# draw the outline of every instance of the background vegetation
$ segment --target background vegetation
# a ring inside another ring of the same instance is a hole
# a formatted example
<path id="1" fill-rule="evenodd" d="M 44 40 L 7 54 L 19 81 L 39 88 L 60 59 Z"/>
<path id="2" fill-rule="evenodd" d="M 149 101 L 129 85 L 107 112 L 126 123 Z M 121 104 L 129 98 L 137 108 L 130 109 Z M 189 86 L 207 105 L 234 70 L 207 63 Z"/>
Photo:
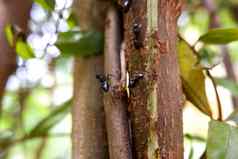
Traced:
<path id="1" fill-rule="evenodd" d="M 71 8 L 73 2 L 69 0 L 62 1 L 44 0 L 34 0 L 32 7 L 29 22 L 30 33 L 23 32 L 15 25 L 10 23 L 4 27 L 5 36 L 9 44 L 17 51 L 17 71 L 9 78 L 2 102 L 0 122 L 0 158 L 11 159 L 59 159 L 71 158 L 71 116 L 70 109 L 72 105 L 73 83 L 73 56 L 90 56 L 99 52 L 103 47 L 103 34 L 95 31 L 82 33 L 77 25 L 80 21 L 76 22 L 74 13 Z M 198 159 L 203 155 L 206 149 L 208 159 L 235 159 L 238 154 L 238 130 L 237 126 L 238 118 L 238 86 L 236 81 L 237 77 L 238 47 L 238 4 L 237 0 L 187 0 L 186 4 L 180 17 L 178 23 L 179 40 L 178 45 L 178 53 L 183 90 L 187 100 L 184 104 L 183 110 L 185 158 Z M 218 27 L 221 29 L 213 29 Z"/>

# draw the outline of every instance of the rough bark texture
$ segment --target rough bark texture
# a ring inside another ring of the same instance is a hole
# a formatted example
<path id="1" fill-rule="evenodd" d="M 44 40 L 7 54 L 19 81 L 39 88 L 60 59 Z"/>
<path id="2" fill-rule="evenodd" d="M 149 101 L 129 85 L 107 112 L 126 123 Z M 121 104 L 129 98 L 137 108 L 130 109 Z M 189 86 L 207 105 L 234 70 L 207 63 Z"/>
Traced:
<path id="1" fill-rule="evenodd" d="M 105 34 L 105 56 L 104 54 L 105 67 L 104 67 L 106 75 L 110 75 L 111 79 L 110 80 L 110 87 L 109 92 L 104 93 L 104 105 L 106 117 L 106 123 L 108 138 L 110 159 L 132 159 L 132 155 L 131 151 L 130 142 L 129 127 L 127 113 L 127 103 L 126 92 L 123 86 L 125 83 L 125 79 L 121 79 L 120 52 L 121 40 L 121 27 L 118 12 L 113 6 L 109 10 L 106 23 Z"/>
<path id="2" fill-rule="evenodd" d="M 31 6 L 31 0 L 26 0 L 22 1 L 16 0 L 0 0 L 0 49 L 1 47 L 0 54 L 0 102 L 1 104 L 1 100 L 4 93 L 5 86 L 9 76 L 15 71 L 16 67 L 16 55 L 13 48 L 12 47 L 11 49 L 6 40 L 4 32 L 4 27 L 8 24 L 13 24 L 17 25 L 25 31 L 27 30 L 27 23 Z"/>
<path id="3" fill-rule="evenodd" d="M 72 111 L 73 120 L 72 141 L 73 147 L 72 152 L 72 159 L 106 159 L 108 155 L 107 148 L 106 138 L 105 123 L 103 107 L 103 95 L 100 90 L 100 86 L 98 82 L 95 77 L 97 73 L 103 73 L 103 59 L 101 55 L 97 57 L 83 58 L 77 58 L 75 61 L 74 86 L 74 103 Z M 79 20 L 80 29 L 85 31 L 93 29 L 99 31 L 103 31 L 104 27 L 104 22 L 106 11 L 107 2 L 104 0 L 75 0 L 73 6 Z"/>
<path id="4" fill-rule="evenodd" d="M 159 134 L 158 139 L 160 150 L 160 154 L 162 159 L 183 159 L 183 140 L 182 117 L 182 93 L 178 61 L 177 58 L 177 51 L 176 47 L 177 37 L 177 29 L 176 31 L 177 23 L 177 18 L 180 13 L 181 5 L 181 1 L 173 0 L 165 1 L 167 0 L 161 0 L 159 4 L 159 12 L 158 39 L 162 39 L 162 41 L 168 41 L 168 45 L 166 45 L 168 50 L 163 54 L 160 57 L 158 68 L 158 74 L 159 74 L 157 82 L 158 84 L 157 90 L 158 98 L 158 127 L 157 129 Z"/>
<path id="5" fill-rule="evenodd" d="M 219 16 L 217 14 L 217 7 L 214 1 L 215 0 L 203 0 L 203 3 L 208 12 L 208 13 L 210 16 L 210 28 L 216 28 L 220 27 L 220 23 Z M 225 68 L 227 75 L 228 79 L 229 79 L 236 82 L 237 81 L 234 70 L 232 63 L 231 58 L 229 54 L 229 50 L 228 50 L 227 46 L 221 46 L 221 52 L 223 56 L 223 62 L 225 66 Z M 232 100 L 234 108 L 237 108 L 238 106 L 238 97 L 234 96 L 232 96 Z"/>
<path id="6" fill-rule="evenodd" d="M 130 99 L 129 108 L 131 112 L 133 137 L 134 154 L 136 159 L 183 159 L 183 142 L 182 119 L 182 99 L 181 101 L 182 94 L 176 50 L 176 26 L 177 18 L 180 13 L 181 6 L 181 2 L 176 0 L 138 0 L 132 4 L 130 10 L 125 16 L 124 20 L 125 36 L 127 47 L 126 46 L 127 60 L 129 73 L 131 77 L 137 72 L 144 74 L 144 79 L 141 80 L 135 88 L 130 89 L 131 94 Z M 139 31 L 133 29 L 135 25 L 143 25 Z M 135 45 L 140 43 L 139 48 Z"/>

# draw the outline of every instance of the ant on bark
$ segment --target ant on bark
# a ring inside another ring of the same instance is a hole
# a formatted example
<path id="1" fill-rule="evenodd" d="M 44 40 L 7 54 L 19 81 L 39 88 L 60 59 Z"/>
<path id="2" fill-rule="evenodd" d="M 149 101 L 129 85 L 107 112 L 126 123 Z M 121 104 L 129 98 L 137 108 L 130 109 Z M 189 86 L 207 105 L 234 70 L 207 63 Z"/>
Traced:
<path id="1" fill-rule="evenodd" d="M 129 88 L 134 88 L 143 77 L 144 79 L 144 74 L 140 73 L 134 73 L 136 74 L 132 75 L 133 76 L 129 78 L 128 87 Z"/>
<path id="2" fill-rule="evenodd" d="M 110 75 L 108 75 L 96 74 L 96 80 L 97 78 L 100 83 L 100 85 L 101 89 L 105 92 L 108 92 L 110 87 L 109 83 L 109 79 Z"/>
<path id="3" fill-rule="evenodd" d="M 96 78 L 99 82 L 100 83 L 100 87 L 104 92 L 108 92 L 110 88 L 109 80 L 111 75 L 107 74 L 109 75 L 96 74 Z M 140 73 L 136 73 L 131 76 L 133 77 L 129 77 L 127 84 L 127 87 L 130 88 L 134 88 L 143 77 L 144 79 L 144 74 Z"/>
<path id="4" fill-rule="evenodd" d="M 134 47 L 137 49 L 141 48 L 143 45 L 143 43 L 140 36 L 142 27 L 142 24 L 136 23 L 134 23 L 132 29 L 132 31 L 134 35 L 133 39 Z"/>
<path id="5" fill-rule="evenodd" d="M 125 13 L 127 13 L 129 10 L 131 5 L 131 1 L 133 0 L 119 0 L 118 3 L 120 7 L 121 10 Z"/>

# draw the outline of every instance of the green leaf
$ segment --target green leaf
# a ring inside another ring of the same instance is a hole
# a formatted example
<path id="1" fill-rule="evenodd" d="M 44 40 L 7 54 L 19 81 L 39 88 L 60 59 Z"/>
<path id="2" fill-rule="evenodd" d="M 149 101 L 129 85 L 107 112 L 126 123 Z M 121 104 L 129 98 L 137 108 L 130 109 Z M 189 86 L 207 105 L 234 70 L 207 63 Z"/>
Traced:
<path id="1" fill-rule="evenodd" d="M 211 30 L 207 33 L 203 35 L 199 38 L 199 41 L 201 41 L 207 44 L 226 44 L 231 42 L 236 41 L 238 40 L 238 29 L 236 28 L 231 28 L 229 29 L 213 29 Z"/>
<path id="2" fill-rule="evenodd" d="M 55 6 L 55 0 L 34 0 L 34 2 L 38 4 L 43 8 L 49 11 L 50 11 L 54 10 Z"/>
<path id="3" fill-rule="evenodd" d="M 4 27 L 6 28 L 4 30 L 6 38 L 10 46 L 13 47 L 14 43 L 14 30 L 12 25 L 8 24 Z"/>
<path id="4" fill-rule="evenodd" d="M 92 31 L 88 32 L 73 31 L 69 31 L 69 32 L 60 33 L 58 39 L 56 43 L 56 45 L 60 50 L 62 54 L 62 55 L 81 56 L 90 56 L 98 54 L 103 51 L 103 42 L 104 36 L 103 38 L 103 33 L 99 32 Z"/>
<path id="5" fill-rule="evenodd" d="M 212 120 L 209 124 L 208 136 L 207 147 L 207 155 L 208 159 L 237 159 L 238 153 L 238 128 L 225 123 Z"/>
<path id="6" fill-rule="evenodd" d="M 180 69 L 181 76 L 183 89 L 187 99 L 188 100 L 201 111 L 209 116 L 212 116 L 211 110 L 208 101 L 205 90 L 205 77 L 203 73 L 203 71 L 200 67 L 196 67 L 197 61 L 198 61 L 197 57 L 191 48 L 184 40 L 180 40 L 178 46 L 178 53 Z"/>
<path id="7" fill-rule="evenodd" d="M 69 100 L 61 105 L 51 112 L 48 116 L 43 119 L 30 131 L 29 136 L 46 135 L 52 127 L 53 127 L 60 121 L 69 113 L 71 104 L 72 104 L 72 100 Z"/>
<path id="8" fill-rule="evenodd" d="M 233 81 L 227 79 L 221 78 L 215 78 L 216 83 L 219 85 L 224 86 L 222 87 L 229 89 L 227 90 L 231 90 L 230 91 L 233 95 L 238 96 L 238 84 L 237 84 Z"/>
<path id="9" fill-rule="evenodd" d="M 74 28 L 77 24 L 77 20 L 74 14 L 72 13 L 71 13 L 67 20 L 67 25 L 68 23 L 69 28 Z"/>
<path id="10" fill-rule="evenodd" d="M 27 59 L 33 58 L 35 57 L 32 49 L 25 40 L 23 40 L 20 36 L 17 40 L 16 45 L 16 53 L 22 58 L 26 60 Z"/>

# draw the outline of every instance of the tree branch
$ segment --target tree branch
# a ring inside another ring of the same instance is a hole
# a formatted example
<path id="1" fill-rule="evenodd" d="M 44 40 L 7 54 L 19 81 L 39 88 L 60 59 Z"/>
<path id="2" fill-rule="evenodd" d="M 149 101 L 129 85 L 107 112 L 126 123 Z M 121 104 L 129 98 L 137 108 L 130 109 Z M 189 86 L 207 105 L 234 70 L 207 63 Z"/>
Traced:
<path id="1" fill-rule="evenodd" d="M 84 58 L 76 58 L 74 68 L 75 68 L 74 77 L 74 103 L 72 111 L 73 122 L 72 137 L 72 159 L 105 159 L 108 155 L 106 135 L 105 121 L 105 117 L 103 105 L 103 94 L 100 90 L 100 86 L 96 78 L 96 74 L 103 72 L 103 58 L 101 55 L 99 56 Z M 73 6 L 79 22 L 80 28 L 83 31 L 87 31 L 94 30 L 102 32 L 104 31 L 105 20 L 108 4 L 108 0 L 75 0 Z"/>
<path id="2" fill-rule="evenodd" d="M 121 29 L 120 21 L 119 17 L 118 12 L 114 7 L 111 7 L 108 12 L 108 15 L 106 20 L 105 37 L 105 56 L 104 54 L 105 63 L 104 67 L 106 75 L 111 75 L 109 92 L 104 93 L 104 104 L 106 119 L 106 123 L 108 139 L 110 159 L 132 159 L 132 155 L 130 142 L 129 127 L 128 119 L 127 114 L 127 101 L 125 89 L 123 88 L 125 79 L 121 79 L 121 77 L 126 78 L 120 74 L 126 74 L 120 72 L 125 72 L 123 65 L 125 65 L 123 61 L 120 64 L 120 57 L 120 52 L 122 39 L 121 34 L 122 34 Z"/>

